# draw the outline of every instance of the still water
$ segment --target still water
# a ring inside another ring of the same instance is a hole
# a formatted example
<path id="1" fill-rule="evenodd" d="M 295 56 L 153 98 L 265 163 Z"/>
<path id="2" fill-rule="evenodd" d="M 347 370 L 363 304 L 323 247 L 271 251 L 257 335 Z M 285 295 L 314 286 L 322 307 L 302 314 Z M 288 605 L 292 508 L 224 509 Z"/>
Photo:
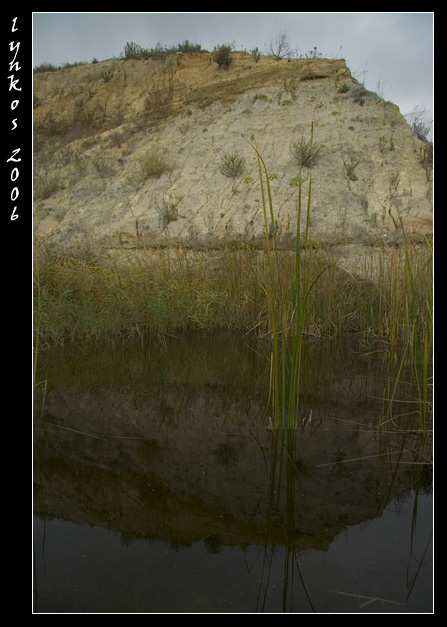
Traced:
<path id="1" fill-rule="evenodd" d="M 268 392 L 269 366 L 263 349 L 245 338 L 190 336 L 164 337 L 150 342 L 91 348 L 70 347 L 41 353 L 35 397 L 34 438 L 33 612 L 42 613 L 431 613 L 433 609 L 431 437 L 419 435 L 420 413 L 412 378 L 401 378 L 395 387 L 394 369 L 381 353 L 360 351 L 357 346 L 317 342 L 306 346 L 303 357 L 299 428 L 285 432 L 269 430 Z M 386 401 L 388 389 L 393 389 L 393 405 Z"/>

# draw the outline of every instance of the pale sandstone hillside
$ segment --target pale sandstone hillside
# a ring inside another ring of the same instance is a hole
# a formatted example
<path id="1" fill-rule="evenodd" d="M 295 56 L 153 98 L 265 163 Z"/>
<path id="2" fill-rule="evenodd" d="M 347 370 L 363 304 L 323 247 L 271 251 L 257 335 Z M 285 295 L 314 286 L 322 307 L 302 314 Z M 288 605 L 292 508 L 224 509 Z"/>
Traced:
<path id="1" fill-rule="evenodd" d="M 113 60 L 34 75 L 34 233 L 66 253 L 175 244 L 213 248 L 224 241 L 262 242 L 264 219 L 256 153 L 248 142 L 255 142 L 268 168 L 277 228 L 283 246 L 293 242 L 296 235 L 297 179 L 300 169 L 291 151 L 292 144 L 309 141 L 312 127 L 314 146 L 320 149 L 312 168 L 302 168 L 304 202 L 307 198 L 308 180 L 312 176 L 310 235 L 315 241 L 344 244 L 383 243 L 398 238 L 401 218 L 408 233 L 432 233 L 432 169 L 429 144 L 415 135 L 397 106 L 368 91 L 352 77 L 343 60 L 316 59 L 280 60 L 265 55 L 256 63 L 250 54 L 236 51 L 233 64 L 226 70 L 219 68 L 210 54 L 173 55 L 163 62 L 150 59 Z M 220 167 L 230 153 L 243 160 L 243 170 L 237 177 L 224 176 Z"/>

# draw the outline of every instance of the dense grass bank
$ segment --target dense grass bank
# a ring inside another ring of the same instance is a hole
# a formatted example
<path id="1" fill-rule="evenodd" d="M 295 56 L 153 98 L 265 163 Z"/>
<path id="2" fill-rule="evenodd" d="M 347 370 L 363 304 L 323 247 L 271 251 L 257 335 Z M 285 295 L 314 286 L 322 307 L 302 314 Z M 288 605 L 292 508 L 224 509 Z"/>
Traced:
<path id="1" fill-rule="evenodd" d="M 34 253 L 35 331 L 40 347 L 69 342 L 141 336 L 147 333 L 173 333 L 190 329 L 228 329 L 263 337 L 271 333 L 266 291 L 272 286 L 267 253 L 248 247 L 230 248 L 212 252 L 192 252 L 183 248 L 147 251 L 113 258 L 109 255 L 85 259 L 64 257 L 38 244 Z M 304 335 L 329 338 L 356 333 L 365 343 L 377 339 L 387 351 L 400 344 L 425 345 L 429 351 L 432 343 L 432 249 L 427 241 L 398 248 L 367 249 L 352 259 L 343 258 L 333 249 L 309 249 L 301 258 L 302 273 L 309 288 L 305 303 L 306 310 Z M 293 317 L 296 264 L 295 253 L 279 250 L 278 255 L 282 283 L 281 310 L 285 312 L 284 334 L 293 335 Z"/>

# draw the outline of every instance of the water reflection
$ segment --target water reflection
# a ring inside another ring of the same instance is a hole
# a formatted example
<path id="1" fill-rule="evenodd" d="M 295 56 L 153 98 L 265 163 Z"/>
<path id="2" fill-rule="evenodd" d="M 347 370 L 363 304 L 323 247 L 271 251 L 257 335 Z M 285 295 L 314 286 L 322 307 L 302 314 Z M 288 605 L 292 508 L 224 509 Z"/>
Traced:
<path id="1" fill-rule="evenodd" d="M 406 524 L 431 492 L 430 441 L 418 437 L 413 406 L 384 427 L 383 389 L 387 378 L 381 358 L 362 358 L 350 346 L 311 344 L 305 348 L 299 430 L 269 431 L 267 406 L 268 364 L 260 346 L 219 336 L 205 338 L 187 337 L 158 340 L 143 346 L 122 345 L 89 351 L 72 348 L 43 354 L 37 379 L 48 382 L 36 388 L 35 408 L 34 497 L 36 544 L 41 546 L 45 535 L 74 550 L 49 558 L 53 569 L 71 573 L 77 583 L 53 581 L 57 595 L 44 602 L 42 589 L 49 580 L 42 570 L 43 559 L 36 559 L 36 611 L 222 612 L 431 611 L 425 567 L 424 598 L 415 610 L 402 589 L 384 585 L 384 573 L 376 580 L 367 573 L 357 576 L 357 587 L 342 581 L 330 591 L 326 568 L 338 573 L 341 564 L 330 560 L 341 539 L 369 521 L 382 521 L 390 506 L 411 504 Z M 183 563 L 184 580 L 163 580 L 163 591 L 144 595 L 143 584 L 158 590 L 157 573 Z M 100 598 L 84 592 L 82 603 L 73 590 L 91 586 L 101 590 Z M 364 553 L 342 565 L 347 578 L 356 563 L 366 564 Z M 88 572 L 76 565 L 85 542 Z M 122 565 L 124 574 L 110 578 L 113 560 Z M 380 571 L 389 569 L 387 550 L 380 559 Z M 98 559 L 108 571 L 107 577 L 96 572 Z M 142 572 L 139 561 L 144 553 L 144 564 L 158 564 Z M 202 586 L 191 586 L 191 569 Z M 241 565 L 257 563 L 241 575 Z M 375 597 L 395 602 L 384 607 Z M 405 399 L 413 400 L 406 381 Z M 321 572 L 324 555 L 331 562 Z M 202 579 L 211 562 L 213 573 Z M 431 533 L 429 521 L 423 534 Z"/>

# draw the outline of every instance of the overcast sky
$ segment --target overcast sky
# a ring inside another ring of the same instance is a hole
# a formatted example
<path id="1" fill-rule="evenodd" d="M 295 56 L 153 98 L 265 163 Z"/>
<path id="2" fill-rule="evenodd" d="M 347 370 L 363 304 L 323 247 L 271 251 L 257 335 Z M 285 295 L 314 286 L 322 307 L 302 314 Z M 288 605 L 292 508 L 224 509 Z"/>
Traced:
<path id="1" fill-rule="evenodd" d="M 430 123 L 433 118 L 433 32 L 434 16 L 433 12 L 393 13 L 47 13 L 33 12 L 33 67 L 45 62 L 56 65 L 81 61 L 103 60 L 122 55 L 126 42 L 133 42 L 149 49 L 159 43 L 168 46 L 175 46 L 186 39 L 211 52 L 216 45 L 224 43 L 234 44 L 236 50 L 250 50 L 256 46 L 265 53 L 273 40 L 282 32 L 286 32 L 291 46 L 297 56 L 316 48 L 326 58 L 344 58 L 353 75 L 364 83 L 367 89 L 377 92 L 380 82 L 380 95 L 399 106 L 402 114 L 406 115 L 417 108 L 426 112 L 425 123 Z"/>

